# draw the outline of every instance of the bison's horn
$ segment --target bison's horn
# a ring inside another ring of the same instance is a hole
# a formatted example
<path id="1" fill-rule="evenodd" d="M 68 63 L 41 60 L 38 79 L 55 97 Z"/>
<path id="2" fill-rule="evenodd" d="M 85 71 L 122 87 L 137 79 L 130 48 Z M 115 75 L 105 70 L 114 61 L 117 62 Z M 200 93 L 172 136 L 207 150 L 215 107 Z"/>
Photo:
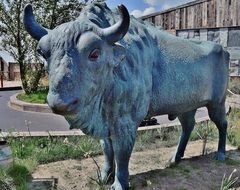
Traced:
<path id="1" fill-rule="evenodd" d="M 23 23 L 24 23 L 25 28 L 27 31 L 34 39 L 39 40 L 45 35 L 49 32 L 37 22 L 34 17 L 32 8 L 31 4 L 27 4 L 24 9 Z"/>
<path id="2" fill-rule="evenodd" d="M 107 28 L 103 29 L 103 36 L 105 36 L 107 42 L 108 41 L 110 43 L 114 43 L 118 41 L 124 37 L 124 36 L 127 32 L 129 27 L 130 21 L 130 17 L 127 8 L 123 5 L 119 5 L 121 6 L 118 6 L 119 11 L 121 15 L 119 21 L 113 25 Z"/>

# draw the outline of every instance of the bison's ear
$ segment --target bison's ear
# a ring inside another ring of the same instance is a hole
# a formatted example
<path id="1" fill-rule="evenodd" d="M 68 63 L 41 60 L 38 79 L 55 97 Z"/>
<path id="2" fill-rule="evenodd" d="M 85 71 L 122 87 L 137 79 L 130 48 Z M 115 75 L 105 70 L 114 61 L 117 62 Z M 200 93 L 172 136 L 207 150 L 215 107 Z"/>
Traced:
<path id="1" fill-rule="evenodd" d="M 118 66 L 122 61 L 123 63 L 123 59 L 124 60 L 126 56 L 126 52 L 124 46 L 120 45 L 122 44 L 116 43 L 113 45 L 113 55 L 114 53 L 113 58 L 113 63 L 112 63 L 114 67 Z"/>

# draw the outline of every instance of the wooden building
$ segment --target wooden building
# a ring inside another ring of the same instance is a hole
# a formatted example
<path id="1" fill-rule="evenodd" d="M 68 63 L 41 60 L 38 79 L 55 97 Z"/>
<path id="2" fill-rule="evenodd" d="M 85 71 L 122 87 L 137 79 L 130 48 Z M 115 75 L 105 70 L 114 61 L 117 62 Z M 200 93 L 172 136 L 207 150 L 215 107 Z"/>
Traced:
<path id="1" fill-rule="evenodd" d="M 9 80 L 8 69 L 8 64 L 0 55 L 0 77 L 4 80 Z"/>
<path id="2" fill-rule="evenodd" d="M 230 52 L 231 62 L 231 66 L 238 68 L 234 70 L 236 70 L 234 75 L 236 74 L 240 75 L 240 0 L 198 0 L 173 8 L 169 9 L 165 11 L 155 13 L 142 17 L 142 19 L 153 23 L 154 25 L 159 26 L 173 34 L 183 38 L 190 39 L 194 38 L 199 39 L 205 41 L 213 41 L 222 45 L 226 50 Z"/>
<path id="3" fill-rule="evenodd" d="M 174 30 L 191 29 L 212 28 L 231 27 L 240 26 L 240 0 L 198 0 L 161 12 L 153 13 L 153 14 L 142 17 L 143 19 L 151 22 L 158 26 L 162 26 L 166 30 Z"/>
<path id="4" fill-rule="evenodd" d="M 10 59 L 8 55 L 7 57 L 6 54 L 0 51 L 0 77 L 4 78 L 2 79 L 4 80 L 19 81 L 20 79 L 20 68 L 18 63 L 14 61 L 10 56 Z"/>

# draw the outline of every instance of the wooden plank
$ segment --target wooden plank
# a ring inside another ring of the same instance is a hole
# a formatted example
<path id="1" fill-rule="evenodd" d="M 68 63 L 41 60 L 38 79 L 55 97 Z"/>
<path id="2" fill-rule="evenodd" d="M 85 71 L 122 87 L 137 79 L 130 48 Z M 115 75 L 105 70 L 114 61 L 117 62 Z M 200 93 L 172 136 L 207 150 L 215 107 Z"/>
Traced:
<path id="1" fill-rule="evenodd" d="M 155 18 L 155 25 L 157 26 L 161 26 L 162 28 L 163 24 L 162 15 L 157 15 Z"/>
<path id="2" fill-rule="evenodd" d="M 180 9 L 179 9 L 175 11 L 175 29 L 180 29 Z"/>
<path id="3" fill-rule="evenodd" d="M 224 9 L 223 2 L 225 0 L 216 0 L 216 26 L 219 27 L 223 27 L 223 18 L 224 20 L 223 14 L 224 12 L 223 7 Z"/>
<path id="4" fill-rule="evenodd" d="M 186 23 L 187 19 L 187 10 L 188 9 L 184 8 L 182 9 L 181 10 L 181 25 L 180 29 L 186 29 L 187 25 L 187 21 Z"/>
<path id="5" fill-rule="evenodd" d="M 168 28 L 167 17 L 167 13 L 163 15 L 163 27 L 166 31 Z"/>
<path id="6" fill-rule="evenodd" d="M 215 18 L 215 5 L 214 1 L 208 1 L 207 4 L 207 27 L 215 27 L 215 21 L 216 23 Z"/>
<path id="7" fill-rule="evenodd" d="M 203 27 L 207 27 L 207 19 L 208 19 L 207 15 L 208 11 L 207 13 L 208 9 L 207 8 L 208 3 L 206 2 L 203 3 L 202 16 L 202 25 Z"/>
<path id="8" fill-rule="evenodd" d="M 175 28 L 175 11 L 172 11 L 171 14 L 171 28 L 169 29 L 174 30 Z"/>
<path id="9" fill-rule="evenodd" d="M 232 0 L 232 8 L 231 6 L 232 12 L 231 11 L 232 15 L 231 13 L 232 18 L 232 26 L 237 26 L 237 1 L 240 1 L 238 0 Z"/>
<path id="10" fill-rule="evenodd" d="M 169 25 L 168 30 L 171 30 L 173 26 L 173 22 L 172 13 L 171 11 L 168 15 L 168 21 Z"/>
<path id="11" fill-rule="evenodd" d="M 236 10 L 237 8 L 237 14 L 236 12 L 237 17 L 236 15 L 237 19 L 237 24 L 239 27 L 240 23 L 240 3 L 238 0 L 237 3 L 236 8 L 237 6 Z"/>
<path id="12" fill-rule="evenodd" d="M 202 26 L 202 12 L 203 4 L 198 4 L 196 7 L 197 11 L 195 13 L 196 18 L 197 16 L 196 28 L 201 28 Z"/>
<path id="13" fill-rule="evenodd" d="M 194 26 L 194 12 L 193 9 L 194 11 L 193 7 L 187 7 L 187 29 L 192 29 Z"/>

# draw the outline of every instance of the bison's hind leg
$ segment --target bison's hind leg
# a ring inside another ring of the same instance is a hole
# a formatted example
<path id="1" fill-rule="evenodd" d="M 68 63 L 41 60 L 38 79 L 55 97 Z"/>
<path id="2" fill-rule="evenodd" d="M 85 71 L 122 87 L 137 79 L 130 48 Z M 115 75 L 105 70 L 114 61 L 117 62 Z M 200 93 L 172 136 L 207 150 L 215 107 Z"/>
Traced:
<path id="1" fill-rule="evenodd" d="M 214 122 L 218 129 L 219 133 L 218 151 L 215 157 L 216 160 L 225 160 L 225 152 L 226 140 L 227 126 L 226 113 L 225 106 L 225 102 L 224 100 L 221 104 L 217 105 L 209 105 L 208 108 L 207 106 L 210 119 Z"/>
<path id="2" fill-rule="evenodd" d="M 195 110 L 181 114 L 178 118 L 182 126 L 182 132 L 177 149 L 175 154 L 171 161 L 172 162 L 176 162 L 180 161 L 183 156 L 184 156 L 184 152 L 190 136 L 195 124 L 195 116 L 196 110 Z"/>

